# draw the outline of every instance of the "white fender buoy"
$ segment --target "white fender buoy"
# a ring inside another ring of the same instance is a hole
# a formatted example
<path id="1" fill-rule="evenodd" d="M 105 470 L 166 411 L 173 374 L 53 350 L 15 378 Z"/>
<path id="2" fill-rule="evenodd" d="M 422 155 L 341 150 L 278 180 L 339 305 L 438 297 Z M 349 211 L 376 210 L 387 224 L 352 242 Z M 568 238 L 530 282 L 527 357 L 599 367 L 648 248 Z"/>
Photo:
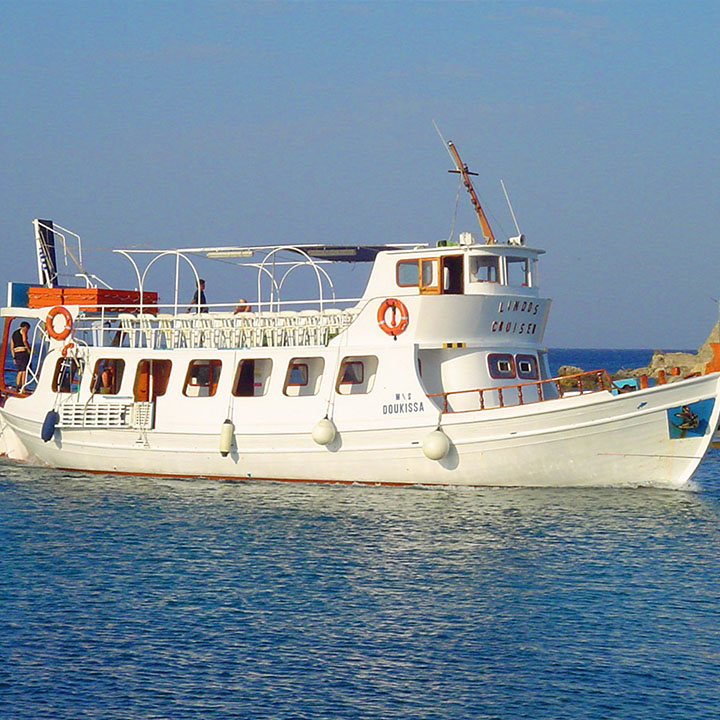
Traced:
<path id="1" fill-rule="evenodd" d="M 317 422 L 313 428 L 312 433 L 312 438 L 317 444 L 325 446 L 331 443 L 335 438 L 337 431 L 333 422 L 326 417 Z"/>
<path id="2" fill-rule="evenodd" d="M 234 424 L 230 419 L 226 419 L 223 423 L 221 427 L 219 442 L 219 450 L 222 456 L 225 457 L 229 454 L 232 444 L 234 432 Z"/>
<path id="3" fill-rule="evenodd" d="M 450 442 L 447 436 L 441 430 L 437 429 L 429 433 L 422 441 L 422 448 L 423 452 L 428 459 L 435 460 L 441 460 L 448 454 L 450 446 Z"/>

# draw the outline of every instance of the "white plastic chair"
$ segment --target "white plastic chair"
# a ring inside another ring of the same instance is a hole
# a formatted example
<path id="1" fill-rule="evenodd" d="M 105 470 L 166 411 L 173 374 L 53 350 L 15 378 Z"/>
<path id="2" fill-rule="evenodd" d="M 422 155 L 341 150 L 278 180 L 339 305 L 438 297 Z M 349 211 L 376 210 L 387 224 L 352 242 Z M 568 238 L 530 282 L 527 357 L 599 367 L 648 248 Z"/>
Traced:
<path id="1" fill-rule="evenodd" d="M 122 346 L 125 338 L 128 338 L 128 345 L 133 348 L 137 346 L 136 332 L 137 333 L 136 319 L 135 315 L 128 313 L 119 313 L 118 316 L 122 333 L 119 344 Z"/>
<path id="2" fill-rule="evenodd" d="M 164 346 L 172 350 L 175 346 L 174 315 L 170 314 L 159 313 L 155 316 L 158 324 L 158 335 L 157 339 L 159 344 L 164 341 Z"/>
<path id="3" fill-rule="evenodd" d="M 341 310 L 336 308 L 329 308 L 322 311 L 320 319 L 321 337 L 322 344 L 326 344 L 334 337 L 342 331 L 342 322 L 343 314 Z"/>
<path id="4" fill-rule="evenodd" d="M 193 316 L 187 314 L 175 316 L 174 322 L 177 346 L 192 347 L 194 346 L 194 323 Z"/>
<path id="5" fill-rule="evenodd" d="M 233 322 L 233 337 L 234 347 L 254 347 L 256 343 L 256 331 L 257 317 L 255 312 L 244 312 L 234 315 Z"/>
<path id="6" fill-rule="evenodd" d="M 292 346 L 297 345 L 298 327 L 298 311 L 286 310 L 278 313 L 276 317 L 276 344 L 286 346 Z"/>
<path id="7" fill-rule="evenodd" d="M 307 309 L 299 311 L 298 324 L 298 343 L 301 345 L 316 345 L 320 344 L 320 328 L 321 316 L 320 311 L 313 309 Z"/>
<path id="8" fill-rule="evenodd" d="M 144 340 L 145 347 L 150 348 L 154 348 L 155 344 L 155 325 L 156 319 L 153 314 L 146 313 L 142 313 L 137 316 L 139 327 L 139 340 Z"/>
<path id="9" fill-rule="evenodd" d="M 220 348 L 227 348 L 238 347 L 234 342 L 234 314 L 231 312 L 218 312 L 212 314 L 211 319 L 212 319 L 213 345 Z"/>

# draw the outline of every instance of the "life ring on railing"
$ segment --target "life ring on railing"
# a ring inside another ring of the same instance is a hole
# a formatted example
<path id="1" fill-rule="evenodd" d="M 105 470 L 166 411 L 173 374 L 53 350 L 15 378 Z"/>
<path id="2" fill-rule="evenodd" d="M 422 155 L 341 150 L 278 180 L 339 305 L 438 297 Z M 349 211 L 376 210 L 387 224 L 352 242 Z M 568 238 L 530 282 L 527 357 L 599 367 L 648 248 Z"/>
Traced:
<path id="1" fill-rule="evenodd" d="M 377 317 L 378 324 L 381 330 L 392 336 L 396 336 L 402 333 L 407 328 L 409 321 L 409 316 L 407 308 L 402 301 L 394 298 L 388 298 L 382 302 L 378 310 Z M 386 315 L 388 310 L 392 310 L 392 315 L 389 324 L 386 320 Z"/>
<path id="2" fill-rule="evenodd" d="M 65 307 L 57 306 L 51 309 L 48 314 L 46 320 L 46 329 L 49 336 L 54 339 L 59 340 L 64 340 L 69 336 L 72 329 L 72 317 L 69 311 Z M 65 322 L 64 328 L 57 332 L 54 327 L 54 320 L 59 314 L 64 318 Z"/>
<path id="3" fill-rule="evenodd" d="M 74 343 L 70 342 L 64 346 L 61 352 L 62 357 L 64 358 L 72 351 L 74 351 L 75 345 Z"/>

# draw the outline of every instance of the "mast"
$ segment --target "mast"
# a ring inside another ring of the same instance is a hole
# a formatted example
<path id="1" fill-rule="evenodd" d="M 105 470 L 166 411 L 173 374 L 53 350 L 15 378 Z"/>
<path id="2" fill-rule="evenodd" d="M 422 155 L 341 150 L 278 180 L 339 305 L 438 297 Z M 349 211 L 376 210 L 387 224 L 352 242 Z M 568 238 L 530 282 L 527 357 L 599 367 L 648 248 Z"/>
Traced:
<path id="1" fill-rule="evenodd" d="M 456 165 L 457 169 L 448 172 L 460 174 L 464 184 L 469 194 L 487 244 L 496 244 L 495 238 L 478 198 L 470 179 L 470 175 L 478 175 L 478 173 L 470 172 L 467 165 L 462 162 L 455 146 L 452 141 L 448 141 L 447 144 L 449 151 Z"/>

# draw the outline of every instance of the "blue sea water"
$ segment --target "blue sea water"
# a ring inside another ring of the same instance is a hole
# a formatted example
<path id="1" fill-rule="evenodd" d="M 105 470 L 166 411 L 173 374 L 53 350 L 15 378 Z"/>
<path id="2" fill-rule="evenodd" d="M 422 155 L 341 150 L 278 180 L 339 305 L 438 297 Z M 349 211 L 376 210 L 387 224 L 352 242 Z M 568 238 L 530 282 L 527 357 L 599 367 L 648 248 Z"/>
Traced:
<path id="1" fill-rule="evenodd" d="M 631 369 L 646 367 L 650 362 L 654 351 L 645 349 L 590 349 L 558 348 L 550 350 L 549 356 L 552 375 L 556 375 L 558 368 L 564 365 L 573 365 L 588 371 L 599 369 L 605 369 L 611 374 L 617 372 L 620 368 Z"/>
<path id="2" fill-rule="evenodd" d="M 0 459 L 0 718 L 9 720 L 75 718 L 211 719 L 252 718 L 603 719 L 717 718 L 720 681 L 720 453 L 712 450 L 687 490 L 551 490 L 360 487 L 104 476 L 31 468 Z M 554 363 L 617 369 L 603 352 L 595 352 L 597 364 L 551 356 Z"/>

